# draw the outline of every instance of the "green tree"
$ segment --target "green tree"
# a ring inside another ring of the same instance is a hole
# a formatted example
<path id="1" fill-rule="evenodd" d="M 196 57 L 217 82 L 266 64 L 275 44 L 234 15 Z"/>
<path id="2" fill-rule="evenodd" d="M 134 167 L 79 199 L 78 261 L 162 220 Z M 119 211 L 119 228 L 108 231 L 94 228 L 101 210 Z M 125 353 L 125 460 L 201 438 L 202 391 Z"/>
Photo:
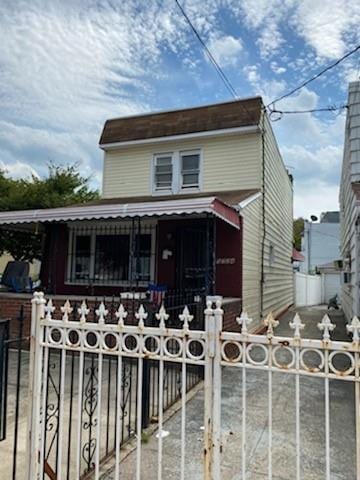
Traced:
<path id="1" fill-rule="evenodd" d="M 48 175 L 44 178 L 33 177 L 29 179 L 14 179 L 7 176 L 5 171 L 0 170 L 0 211 L 7 211 L 48 208 L 53 208 L 87 202 L 99 198 L 99 191 L 89 188 L 89 177 L 82 176 L 78 169 L 79 165 L 62 166 L 51 164 L 48 167 Z M 38 231 L 21 231 L 20 225 L 18 229 L 0 229 L 0 254 L 8 252 L 17 260 L 25 260 L 30 261 L 41 258 L 42 244 L 42 234 Z"/>
<path id="2" fill-rule="evenodd" d="M 297 250 L 301 251 L 301 239 L 304 229 L 304 219 L 302 217 L 295 219 L 293 222 L 293 240 L 294 246 Z"/>

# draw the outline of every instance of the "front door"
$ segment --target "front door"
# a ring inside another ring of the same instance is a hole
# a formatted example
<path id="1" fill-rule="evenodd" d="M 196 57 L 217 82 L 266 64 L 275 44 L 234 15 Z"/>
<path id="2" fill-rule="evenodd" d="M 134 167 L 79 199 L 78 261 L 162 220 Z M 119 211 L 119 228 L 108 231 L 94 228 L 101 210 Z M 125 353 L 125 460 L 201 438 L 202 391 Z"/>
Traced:
<path id="1" fill-rule="evenodd" d="M 206 273 L 209 263 L 207 261 L 206 230 L 203 228 L 191 228 L 190 227 L 181 229 L 178 236 L 177 257 L 177 264 L 179 267 L 177 270 L 177 281 L 178 287 L 182 290 L 200 290 L 205 289 L 206 283 Z"/>

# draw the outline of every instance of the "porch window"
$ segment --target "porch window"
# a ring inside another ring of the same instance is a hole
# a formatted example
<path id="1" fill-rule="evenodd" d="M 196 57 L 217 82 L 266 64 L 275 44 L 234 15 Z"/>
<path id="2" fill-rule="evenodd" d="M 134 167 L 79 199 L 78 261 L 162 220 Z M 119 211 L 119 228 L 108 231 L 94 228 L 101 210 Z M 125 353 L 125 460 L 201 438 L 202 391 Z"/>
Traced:
<path id="1" fill-rule="evenodd" d="M 76 235 L 75 250 L 74 274 L 75 280 L 88 280 L 90 276 L 90 268 L 91 246 L 91 235 Z"/>
<path id="2" fill-rule="evenodd" d="M 200 161 L 200 154 L 197 150 L 196 152 L 182 152 L 180 156 L 181 158 L 181 170 L 182 180 L 181 187 L 182 189 L 195 188 L 199 187 Z"/>
<path id="3" fill-rule="evenodd" d="M 163 155 L 159 155 L 155 156 L 155 164 L 154 173 L 155 177 L 154 181 L 155 185 L 155 190 L 159 192 L 163 191 L 167 192 L 172 191 L 173 177 L 173 159 L 171 154 L 167 154 Z"/>
<path id="4" fill-rule="evenodd" d="M 72 229 L 70 233 L 70 246 L 69 251 L 68 274 L 67 278 L 69 282 L 82 284 L 91 283 L 102 285 L 128 285 L 132 282 L 139 282 L 146 286 L 152 279 L 152 274 L 154 250 L 153 229 L 146 228 L 143 233 L 135 233 L 129 228 L 113 229 L 99 227 L 92 229 Z"/>
<path id="5" fill-rule="evenodd" d="M 130 235 L 96 235 L 95 250 L 95 260 L 94 277 L 95 281 L 99 281 L 103 282 L 108 279 L 112 280 L 125 281 L 129 279 Z"/>

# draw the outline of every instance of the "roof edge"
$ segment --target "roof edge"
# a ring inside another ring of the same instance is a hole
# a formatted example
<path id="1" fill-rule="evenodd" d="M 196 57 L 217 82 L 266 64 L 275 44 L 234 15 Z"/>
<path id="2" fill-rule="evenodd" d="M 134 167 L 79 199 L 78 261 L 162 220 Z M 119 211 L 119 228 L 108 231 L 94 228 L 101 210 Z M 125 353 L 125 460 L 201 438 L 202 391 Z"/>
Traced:
<path id="1" fill-rule="evenodd" d="M 151 144 L 161 142 L 166 142 L 184 139 L 200 138 L 205 137 L 229 135 L 255 133 L 260 131 L 259 124 L 254 124 L 252 125 L 242 126 L 238 127 L 226 128 L 218 130 L 210 130 L 166 136 L 134 140 L 122 141 L 107 143 L 99 143 L 100 148 L 105 151 L 128 146 L 147 144 Z"/>

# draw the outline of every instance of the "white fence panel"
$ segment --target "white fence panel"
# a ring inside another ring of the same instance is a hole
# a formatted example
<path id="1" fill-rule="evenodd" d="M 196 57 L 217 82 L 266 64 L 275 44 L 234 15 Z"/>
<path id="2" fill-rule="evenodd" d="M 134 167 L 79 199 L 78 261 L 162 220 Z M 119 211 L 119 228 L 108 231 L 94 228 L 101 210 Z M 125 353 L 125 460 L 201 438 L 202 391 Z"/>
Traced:
<path id="1" fill-rule="evenodd" d="M 309 275 L 297 272 L 296 271 L 294 275 L 295 293 L 295 302 L 297 306 L 308 306 L 321 304 L 322 300 L 322 284 L 320 275 Z"/>

